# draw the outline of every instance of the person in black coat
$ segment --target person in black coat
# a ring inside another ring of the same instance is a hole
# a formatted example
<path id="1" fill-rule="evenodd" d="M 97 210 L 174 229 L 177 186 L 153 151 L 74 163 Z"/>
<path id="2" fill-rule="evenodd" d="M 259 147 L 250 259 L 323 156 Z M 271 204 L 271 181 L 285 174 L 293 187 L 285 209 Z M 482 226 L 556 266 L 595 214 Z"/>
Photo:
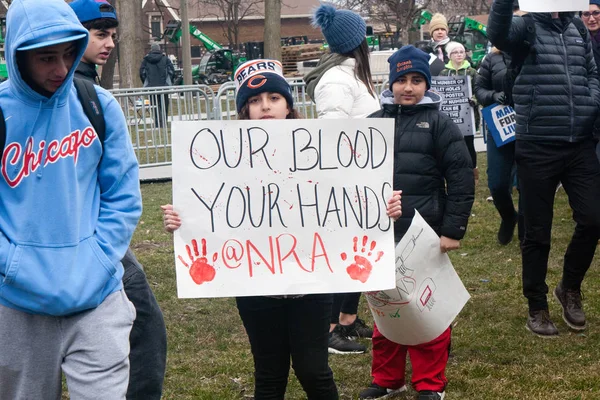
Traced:
<path id="1" fill-rule="evenodd" d="M 171 86 L 174 78 L 174 68 L 172 63 L 168 57 L 162 52 L 158 43 L 151 44 L 151 51 L 144 58 L 141 64 L 139 74 L 144 87 L 156 87 Z M 161 127 L 166 127 L 165 123 L 168 115 L 169 105 L 169 99 L 167 94 L 160 94 L 158 95 L 152 95 L 150 99 L 151 103 L 154 108 L 156 126 Z"/>
<path id="2" fill-rule="evenodd" d="M 498 242 L 502 245 L 507 245 L 512 241 L 515 227 L 519 218 L 514 206 L 512 197 L 513 173 L 516 167 L 515 162 L 515 142 L 510 142 L 498 148 L 491 134 L 488 131 L 486 144 L 488 165 L 487 166 L 488 186 L 496 208 L 501 218 L 501 222 L 497 237 Z M 474 91 L 478 102 L 483 108 L 496 104 L 504 104 L 505 98 L 503 84 L 507 66 L 510 62 L 510 55 L 503 53 L 494 47 L 491 52 L 485 57 L 481 64 L 474 81 Z M 519 229 L 519 239 L 522 239 L 522 220 Z"/>
<path id="3" fill-rule="evenodd" d="M 600 0 L 590 0 L 589 10 L 585 12 L 580 13 L 580 16 L 583 22 L 588 29 L 591 38 L 592 48 L 596 65 L 600 70 Z M 596 153 L 600 161 L 600 143 L 598 143 L 596 147 Z M 600 138 L 596 137 L 597 141 Z"/>
<path id="4" fill-rule="evenodd" d="M 582 307 L 581 286 L 586 273 L 592 262 L 600 234 L 600 164 L 596 156 L 592 133 L 600 102 L 600 89 L 590 39 L 582 35 L 573 21 L 574 13 L 530 13 L 534 31 L 529 30 L 525 17 L 513 16 L 513 0 L 494 0 L 488 23 L 488 36 L 493 45 L 507 53 L 522 48 L 525 42 L 529 42 L 526 58 L 512 89 L 516 115 L 516 142 L 515 149 L 520 192 L 520 203 L 525 222 L 525 236 L 521 247 L 522 255 L 523 292 L 528 301 L 529 311 L 526 327 L 534 334 L 544 337 L 557 336 L 559 332 L 550 317 L 547 296 L 548 288 L 546 281 L 550 248 L 554 200 L 556 188 L 560 181 L 568 196 L 576 225 L 574 234 L 565 255 L 562 279 L 554 289 L 554 295 L 562 306 L 562 317 L 571 329 L 579 331 L 586 329 L 586 318 Z"/>

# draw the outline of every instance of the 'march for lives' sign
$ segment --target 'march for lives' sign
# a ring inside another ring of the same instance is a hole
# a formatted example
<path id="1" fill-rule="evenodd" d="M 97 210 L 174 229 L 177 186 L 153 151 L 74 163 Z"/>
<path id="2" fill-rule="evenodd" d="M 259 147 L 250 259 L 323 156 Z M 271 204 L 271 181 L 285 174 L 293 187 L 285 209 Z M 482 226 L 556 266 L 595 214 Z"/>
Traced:
<path id="1" fill-rule="evenodd" d="M 313 293 L 358 292 L 389 289 L 395 285 L 393 223 L 386 213 L 387 201 L 392 195 L 394 119 L 365 119 L 360 120 L 197 121 L 173 123 L 173 203 L 182 220 L 182 227 L 174 233 L 175 258 L 179 298 L 263 295 L 288 295 Z"/>

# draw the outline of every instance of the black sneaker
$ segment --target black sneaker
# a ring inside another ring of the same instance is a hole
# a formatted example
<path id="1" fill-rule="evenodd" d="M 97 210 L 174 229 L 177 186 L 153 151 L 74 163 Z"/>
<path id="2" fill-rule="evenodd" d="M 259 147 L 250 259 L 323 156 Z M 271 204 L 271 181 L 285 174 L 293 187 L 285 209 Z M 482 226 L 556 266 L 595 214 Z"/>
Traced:
<path id="1" fill-rule="evenodd" d="M 582 293 L 578 290 L 566 290 L 562 287 L 562 282 L 554 289 L 554 295 L 561 305 L 563 310 L 562 316 L 564 321 L 571 329 L 579 331 L 586 329 L 586 319 L 582 307 Z"/>
<path id="2" fill-rule="evenodd" d="M 348 337 L 353 339 L 360 338 L 371 339 L 373 334 L 373 330 L 369 327 L 366 324 L 362 319 L 358 318 L 350 325 L 339 325 L 341 328 L 344 335 Z"/>
<path id="3" fill-rule="evenodd" d="M 513 217 L 509 219 L 502 219 L 500 227 L 498 232 L 497 237 L 499 244 L 504 245 L 508 245 L 513 239 L 514 234 L 514 230 L 518 220 L 518 216 L 516 212 Z"/>
<path id="4" fill-rule="evenodd" d="M 345 337 L 340 326 L 341 325 L 337 325 L 331 333 L 330 331 L 329 337 L 328 352 L 332 354 L 358 354 L 365 353 L 367 349 L 365 346 L 350 339 L 346 335 Z"/>
<path id="5" fill-rule="evenodd" d="M 526 327 L 530 331 L 540 337 L 547 338 L 553 337 L 557 337 L 559 333 L 556 327 L 550 318 L 548 310 L 542 310 L 530 312 L 527 320 Z"/>
<path id="6" fill-rule="evenodd" d="M 390 389 L 382 387 L 374 383 L 372 383 L 368 388 L 360 392 L 359 397 L 360 400 L 369 399 L 383 399 L 393 395 L 397 393 L 403 392 L 407 390 L 406 386 L 402 386 L 401 388 L 397 389 Z"/>
<path id="7" fill-rule="evenodd" d="M 420 391 L 418 395 L 417 400 L 443 400 L 445 396 L 445 392 L 427 391 Z"/>

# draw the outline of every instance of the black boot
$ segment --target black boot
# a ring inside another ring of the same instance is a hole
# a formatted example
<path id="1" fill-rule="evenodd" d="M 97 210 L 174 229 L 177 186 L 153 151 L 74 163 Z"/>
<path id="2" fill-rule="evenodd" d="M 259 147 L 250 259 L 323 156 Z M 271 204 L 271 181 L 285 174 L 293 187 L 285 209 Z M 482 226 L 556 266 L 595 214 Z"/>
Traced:
<path id="1" fill-rule="evenodd" d="M 502 245 L 508 245 L 512 241 L 514 234 L 514 229 L 516 225 L 518 220 L 518 216 L 516 212 L 511 217 L 507 218 L 503 218 L 498 232 L 498 242 Z"/>

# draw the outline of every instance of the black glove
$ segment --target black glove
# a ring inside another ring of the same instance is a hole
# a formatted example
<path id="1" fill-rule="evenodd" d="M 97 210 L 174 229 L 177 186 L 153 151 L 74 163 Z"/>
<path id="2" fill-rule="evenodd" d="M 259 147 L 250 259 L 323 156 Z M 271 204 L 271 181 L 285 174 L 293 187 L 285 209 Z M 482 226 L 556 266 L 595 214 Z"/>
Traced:
<path id="1" fill-rule="evenodd" d="M 494 102 L 500 104 L 500 105 L 504 104 L 505 100 L 506 100 L 504 92 L 497 92 L 493 94 L 493 98 Z"/>
<path id="2" fill-rule="evenodd" d="M 475 108 L 477 107 L 477 103 L 476 100 L 475 100 L 471 98 L 471 99 L 468 100 L 469 103 L 471 107 Z"/>

